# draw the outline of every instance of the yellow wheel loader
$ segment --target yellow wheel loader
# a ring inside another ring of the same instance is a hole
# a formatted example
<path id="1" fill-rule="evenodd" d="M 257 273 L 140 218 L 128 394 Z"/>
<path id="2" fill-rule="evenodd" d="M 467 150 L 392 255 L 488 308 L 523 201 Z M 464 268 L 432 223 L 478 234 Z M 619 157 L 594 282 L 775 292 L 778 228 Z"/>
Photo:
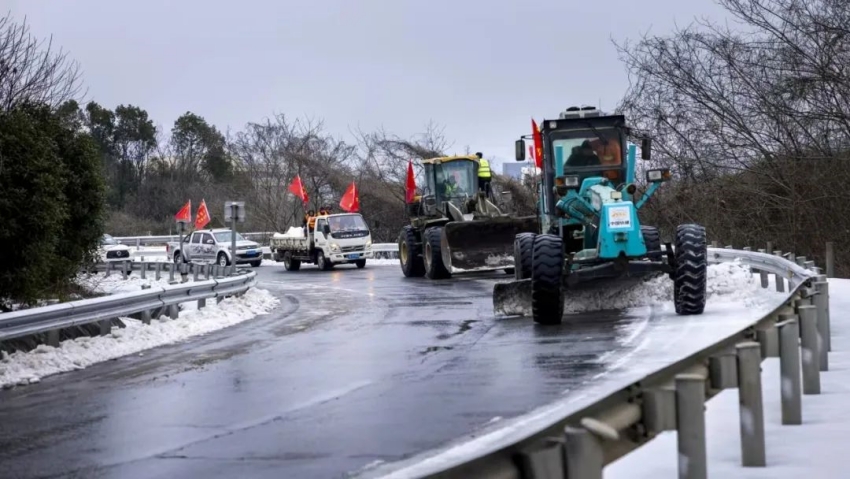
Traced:
<path id="1" fill-rule="evenodd" d="M 538 232 L 538 215 L 516 218 L 504 213 L 479 190 L 477 177 L 479 164 L 477 155 L 441 157 L 423 160 L 425 183 L 421 194 L 406 206 L 411 224 L 404 227 L 398 238 L 400 264 L 404 275 L 410 277 L 425 276 L 430 279 L 447 279 L 455 272 L 505 270 L 509 275 L 514 273 L 514 239 L 517 234 L 525 232 Z"/>

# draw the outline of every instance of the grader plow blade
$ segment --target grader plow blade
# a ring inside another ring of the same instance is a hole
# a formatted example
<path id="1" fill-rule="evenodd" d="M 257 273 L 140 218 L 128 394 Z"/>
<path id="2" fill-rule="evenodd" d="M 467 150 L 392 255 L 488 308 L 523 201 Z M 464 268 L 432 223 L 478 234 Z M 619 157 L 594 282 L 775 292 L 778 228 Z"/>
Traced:
<path id="1" fill-rule="evenodd" d="M 633 276 L 626 276 L 587 281 L 579 281 L 562 286 L 565 290 L 565 300 L 564 313 L 572 313 L 598 311 L 610 309 L 618 309 L 630 303 L 630 299 L 636 294 L 640 294 L 636 287 L 641 283 L 661 273 L 649 273 Z M 530 278 L 499 283 L 494 284 L 493 299 L 494 312 L 498 315 L 511 316 L 532 316 L 532 283 Z"/>
<path id="2" fill-rule="evenodd" d="M 538 218 L 535 216 L 522 218 L 499 217 L 447 223 L 443 228 L 442 247 L 443 262 L 446 266 L 450 266 L 457 272 L 508 269 L 514 267 L 513 250 L 514 241 L 517 234 L 524 232 L 537 232 Z"/>

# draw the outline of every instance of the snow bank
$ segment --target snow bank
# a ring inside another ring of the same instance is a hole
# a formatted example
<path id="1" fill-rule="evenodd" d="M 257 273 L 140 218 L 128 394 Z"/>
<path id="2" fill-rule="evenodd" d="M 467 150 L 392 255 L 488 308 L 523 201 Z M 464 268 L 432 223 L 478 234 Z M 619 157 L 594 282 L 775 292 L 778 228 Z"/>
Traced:
<path id="1" fill-rule="evenodd" d="M 667 275 L 661 275 L 650 279 L 635 286 L 622 290 L 602 288 L 595 290 L 569 292 L 565 305 L 565 313 L 575 313 L 608 309 L 621 309 L 657 305 L 667 305 L 672 307 L 673 295 L 673 283 Z M 760 278 L 750 273 L 748 267 L 742 264 L 740 260 L 707 266 L 707 299 L 711 302 L 740 302 L 749 307 L 761 307 L 771 303 L 770 292 L 760 287 Z"/>
<path id="2" fill-rule="evenodd" d="M 280 302 L 265 289 L 252 288 L 241 297 L 231 297 L 218 304 L 214 302 L 203 309 L 185 308 L 177 320 L 153 320 L 149 326 L 133 319 L 123 318 L 126 328 L 115 328 L 109 336 L 85 337 L 64 341 L 57 347 L 41 345 L 29 352 L 3 353 L 0 359 L 0 386 L 7 387 L 37 382 L 44 377 L 63 372 L 82 369 L 94 364 L 162 345 L 176 343 L 192 337 L 215 331 L 240 323 L 270 311 Z"/>

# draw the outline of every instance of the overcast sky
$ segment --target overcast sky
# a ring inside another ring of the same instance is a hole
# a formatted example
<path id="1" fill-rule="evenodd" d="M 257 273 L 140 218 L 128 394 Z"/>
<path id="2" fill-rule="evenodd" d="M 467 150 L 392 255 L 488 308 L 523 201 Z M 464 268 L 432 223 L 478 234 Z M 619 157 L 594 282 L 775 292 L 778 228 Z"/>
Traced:
<path id="1" fill-rule="evenodd" d="M 627 87 L 627 75 L 610 40 L 636 39 L 642 32 L 664 33 L 706 14 L 721 21 L 725 12 L 711 0 L 547 0 L 452 0 L 407 1 L 397 0 L 327 0 L 320 2 L 281 0 L 74 0 L 0 0 L 20 22 L 25 15 L 35 36 L 51 36 L 82 65 L 90 98 L 109 108 L 130 103 L 146 109 L 156 124 L 168 131 L 176 118 L 186 111 L 194 111 L 223 130 L 234 129 L 277 113 L 322 119 L 330 132 L 345 138 L 352 127 L 370 130 L 382 126 L 405 137 L 418 133 L 431 120 L 444 127 L 455 152 L 462 153 L 467 146 L 498 160 L 512 160 L 514 139 L 530 132 L 530 118 L 552 118 L 569 105 L 588 103 L 613 110 Z"/>

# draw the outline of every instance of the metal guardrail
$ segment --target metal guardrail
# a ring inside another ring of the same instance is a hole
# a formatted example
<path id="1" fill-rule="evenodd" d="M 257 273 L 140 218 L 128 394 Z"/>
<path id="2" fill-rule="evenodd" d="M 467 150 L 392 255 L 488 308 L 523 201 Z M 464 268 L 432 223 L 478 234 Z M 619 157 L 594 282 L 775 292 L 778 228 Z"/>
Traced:
<path id="1" fill-rule="evenodd" d="M 398 243 L 373 243 L 372 250 L 376 255 L 376 257 L 385 258 L 397 258 L 398 250 Z M 163 246 L 162 249 L 155 249 L 151 248 L 131 251 L 131 253 L 134 258 L 161 257 L 166 256 L 166 252 Z M 263 246 L 262 249 L 264 259 L 272 259 L 272 252 L 268 246 Z"/>
<path id="2" fill-rule="evenodd" d="M 179 313 L 178 304 L 190 301 L 198 301 L 198 308 L 204 307 L 206 299 L 215 298 L 219 302 L 228 296 L 244 294 L 247 290 L 256 285 L 256 272 L 249 272 L 229 276 L 230 271 L 222 268 L 207 268 L 207 279 L 199 278 L 200 268 L 194 269 L 195 280 L 190 282 L 183 276 L 183 282 L 129 292 L 0 314 L 0 341 L 38 334 L 48 333 L 47 344 L 58 345 L 60 329 L 99 322 L 102 336 L 109 333 L 111 320 L 120 317 L 137 317 L 146 323 L 167 313 L 172 319 L 176 319 Z M 142 264 L 125 262 L 121 267 L 126 276 L 128 268 L 139 269 Z M 103 265 L 104 271 L 111 266 Z M 172 279 L 175 270 L 171 269 Z"/>
<path id="3" fill-rule="evenodd" d="M 828 354 L 830 347 L 828 278 L 803 257 L 757 252 L 726 248 L 707 248 L 711 263 L 739 260 L 761 278 L 761 287 L 769 288 L 769 276 L 774 275 L 776 290 L 783 293 L 788 282 L 788 298 L 783 304 L 759 320 L 712 345 L 691 354 L 611 393 L 576 408 L 564 416 L 541 419 L 532 413 L 517 420 L 525 427 L 501 430 L 498 435 L 477 437 L 446 451 L 430 452 L 363 472 L 360 477 L 409 477 L 529 479 L 548 478 L 586 479 L 603 477 L 604 467 L 648 442 L 664 431 L 677 431 L 679 459 L 679 478 L 695 479 L 707 477 L 707 469 L 704 402 L 725 389 L 739 388 L 741 415 L 742 466 L 765 467 L 765 441 L 760 364 L 767 357 L 779 357 L 783 385 L 782 424 L 801 424 L 802 393 L 820 394 L 820 372 L 828 370 Z"/>

